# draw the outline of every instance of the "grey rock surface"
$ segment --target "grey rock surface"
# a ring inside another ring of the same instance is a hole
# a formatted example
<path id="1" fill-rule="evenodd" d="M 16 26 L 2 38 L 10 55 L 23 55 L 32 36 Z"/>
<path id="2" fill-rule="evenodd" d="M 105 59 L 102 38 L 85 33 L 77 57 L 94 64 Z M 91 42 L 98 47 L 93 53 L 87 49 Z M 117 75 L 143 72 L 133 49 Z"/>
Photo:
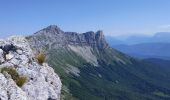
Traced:
<path id="1" fill-rule="evenodd" d="M 56 73 L 54 71 L 47 63 L 43 63 L 42 65 L 39 64 L 35 58 L 35 55 L 30 47 L 30 45 L 27 40 L 23 37 L 11 37 L 9 38 L 4 40 L 0 40 L 0 46 L 9 45 L 7 44 L 12 44 L 17 48 L 16 52 L 12 51 L 9 51 L 9 54 L 5 54 L 6 58 L 5 60 L 4 58 L 4 54 L 2 49 L 0 49 L 0 69 L 6 67 L 15 68 L 18 74 L 26 77 L 27 79 L 26 83 L 21 87 L 17 86 L 14 80 L 10 77 L 7 77 L 10 75 L 5 75 L 4 73 L 0 73 L 0 100 L 47 100 L 50 98 L 54 100 L 60 100 L 61 88 L 62 85 L 60 79 Z"/>

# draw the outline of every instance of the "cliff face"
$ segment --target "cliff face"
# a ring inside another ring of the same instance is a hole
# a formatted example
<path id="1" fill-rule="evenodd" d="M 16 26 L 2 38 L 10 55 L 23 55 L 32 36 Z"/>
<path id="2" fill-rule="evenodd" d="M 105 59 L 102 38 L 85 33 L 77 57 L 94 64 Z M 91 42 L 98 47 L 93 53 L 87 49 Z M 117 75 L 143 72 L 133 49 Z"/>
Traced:
<path id="1" fill-rule="evenodd" d="M 12 37 L 4 40 L 0 40 L 0 47 L 1 45 L 0 52 L 0 70 L 1 68 L 0 75 L 0 100 L 48 100 L 46 99 L 53 100 L 59 100 L 60 98 L 61 82 L 59 77 L 58 76 L 51 67 L 50 68 L 46 62 L 41 65 L 38 63 L 32 50 L 30 47 L 30 45 L 24 37 Z M 16 78 L 22 77 L 20 76 L 25 77 L 25 80 L 23 84 L 21 84 L 22 82 L 21 81 L 23 80 L 19 80 Z"/>
<path id="2" fill-rule="evenodd" d="M 30 42 L 34 45 L 38 45 L 40 47 L 45 47 L 43 48 L 49 47 L 49 49 L 54 48 L 65 47 L 69 45 L 87 46 L 98 47 L 99 49 L 103 49 L 107 47 L 109 45 L 106 42 L 102 31 L 92 32 L 92 31 L 80 34 L 75 32 L 65 32 L 61 30 L 61 29 L 54 25 L 52 25 L 37 32 L 33 35 L 29 37 L 27 37 Z"/>

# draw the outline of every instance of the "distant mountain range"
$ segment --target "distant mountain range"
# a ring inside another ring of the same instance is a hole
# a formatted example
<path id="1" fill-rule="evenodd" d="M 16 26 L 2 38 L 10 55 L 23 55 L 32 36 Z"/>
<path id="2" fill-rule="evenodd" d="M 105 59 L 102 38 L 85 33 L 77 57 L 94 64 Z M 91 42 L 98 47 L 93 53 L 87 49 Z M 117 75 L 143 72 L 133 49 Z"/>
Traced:
<path id="1" fill-rule="evenodd" d="M 170 32 L 159 32 L 157 33 L 153 36 L 147 36 L 143 35 L 137 36 L 139 35 L 133 36 L 131 36 L 123 40 L 118 39 L 110 36 L 106 36 L 106 39 L 108 43 L 112 46 L 115 45 L 124 44 L 128 45 L 127 44 L 129 45 L 143 43 L 170 43 Z"/>
<path id="2" fill-rule="evenodd" d="M 108 39 L 106 39 L 111 47 L 112 47 L 134 57 L 143 58 L 157 58 L 166 59 L 170 59 L 170 32 L 160 32 L 151 37 L 141 36 L 132 36 L 122 41 L 115 39 L 111 37 L 108 37 Z"/>
<path id="3" fill-rule="evenodd" d="M 125 44 L 125 41 L 120 40 L 115 38 L 111 36 L 106 36 L 106 40 L 109 44 L 110 45 L 112 46 L 117 45 Z"/>
<path id="4" fill-rule="evenodd" d="M 139 43 L 141 44 L 129 45 L 119 45 L 111 46 L 114 48 L 118 50 L 134 57 L 143 58 L 157 58 L 166 59 L 170 59 L 170 43 Z"/>
<path id="5" fill-rule="evenodd" d="M 169 67 L 163 67 L 152 62 L 148 62 L 147 60 L 141 60 L 135 59 L 119 51 L 114 49 L 109 46 L 105 39 L 104 32 L 100 31 L 95 32 L 91 31 L 80 34 L 75 32 L 65 32 L 55 25 L 52 25 L 39 31 L 32 35 L 27 37 L 28 42 L 29 41 L 30 45 L 33 50 L 38 52 L 42 51 L 47 54 L 48 58 L 48 62 L 55 70 L 59 75 L 61 79 L 62 83 L 62 94 L 61 99 L 64 100 L 166 100 L 170 99 L 170 78 Z"/>

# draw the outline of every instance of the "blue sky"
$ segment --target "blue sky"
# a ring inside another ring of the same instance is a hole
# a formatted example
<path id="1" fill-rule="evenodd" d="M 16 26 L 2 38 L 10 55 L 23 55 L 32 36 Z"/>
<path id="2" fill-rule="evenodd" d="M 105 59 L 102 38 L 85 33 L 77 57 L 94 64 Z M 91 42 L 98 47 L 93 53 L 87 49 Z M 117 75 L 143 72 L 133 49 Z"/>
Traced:
<path id="1" fill-rule="evenodd" d="M 0 33 L 1 37 L 9 35 L 20 34 L 24 35 L 27 34 L 31 34 L 49 25 L 57 25 L 65 31 L 72 31 L 81 32 L 91 31 L 103 30 L 106 35 L 119 36 L 119 35 L 123 36 L 135 34 L 143 34 L 148 35 L 152 34 L 156 32 L 165 31 L 170 31 L 170 0 L 0 0 Z"/>

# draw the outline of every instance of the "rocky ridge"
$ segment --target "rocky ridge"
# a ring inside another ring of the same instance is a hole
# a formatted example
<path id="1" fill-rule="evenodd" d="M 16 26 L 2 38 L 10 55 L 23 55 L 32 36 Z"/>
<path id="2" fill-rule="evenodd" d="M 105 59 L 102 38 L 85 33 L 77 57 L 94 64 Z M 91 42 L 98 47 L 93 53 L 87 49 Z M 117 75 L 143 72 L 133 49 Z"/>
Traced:
<path id="1" fill-rule="evenodd" d="M 99 49 L 103 49 L 107 47 L 109 46 L 105 40 L 105 38 L 103 32 L 99 30 L 100 31 L 95 32 L 91 31 L 84 33 L 78 34 L 80 33 L 72 32 L 66 32 L 62 31 L 59 27 L 55 25 L 50 25 L 52 26 L 48 26 L 48 27 L 41 30 L 26 38 L 30 41 L 30 43 L 35 45 L 36 46 L 43 47 L 43 49 L 46 48 L 54 48 L 65 47 L 69 45 L 87 46 L 98 47 Z"/>
<path id="2" fill-rule="evenodd" d="M 94 54 L 93 52 L 95 52 L 94 49 L 95 49 L 98 54 L 100 51 L 104 51 L 104 49 L 109 48 L 108 44 L 105 39 L 105 37 L 103 31 L 100 30 L 96 32 L 91 31 L 83 33 L 71 32 L 65 32 L 61 30 L 58 26 L 54 25 L 51 25 L 37 32 L 30 36 L 26 37 L 30 44 L 32 49 L 33 47 L 34 51 L 45 51 L 46 53 L 50 53 L 51 51 L 52 50 L 61 49 L 75 52 L 77 54 L 82 57 L 88 62 L 96 66 L 98 65 L 97 58 Z M 114 58 L 117 59 L 117 57 Z"/>
<path id="3" fill-rule="evenodd" d="M 11 37 L 7 39 L 3 40 L 0 40 L 0 46 L 3 46 L 12 44 L 16 47 L 16 51 L 9 51 L 9 53 L 8 54 L 4 54 L 4 52 L 1 48 L 0 51 L 0 69 L 5 68 L 12 68 L 16 70 L 18 74 L 26 77 L 27 79 L 23 86 L 21 87 L 17 86 L 15 82 L 8 73 L 4 74 L 5 73 L 0 73 L 0 100 L 58 100 L 60 99 L 61 85 L 62 85 L 60 79 L 56 73 L 54 72 L 53 68 L 49 67 L 47 63 L 43 63 L 41 66 L 39 63 L 38 64 L 35 58 L 35 55 L 30 47 L 30 45 L 24 37 L 18 37 L 14 36 L 16 37 Z"/>

